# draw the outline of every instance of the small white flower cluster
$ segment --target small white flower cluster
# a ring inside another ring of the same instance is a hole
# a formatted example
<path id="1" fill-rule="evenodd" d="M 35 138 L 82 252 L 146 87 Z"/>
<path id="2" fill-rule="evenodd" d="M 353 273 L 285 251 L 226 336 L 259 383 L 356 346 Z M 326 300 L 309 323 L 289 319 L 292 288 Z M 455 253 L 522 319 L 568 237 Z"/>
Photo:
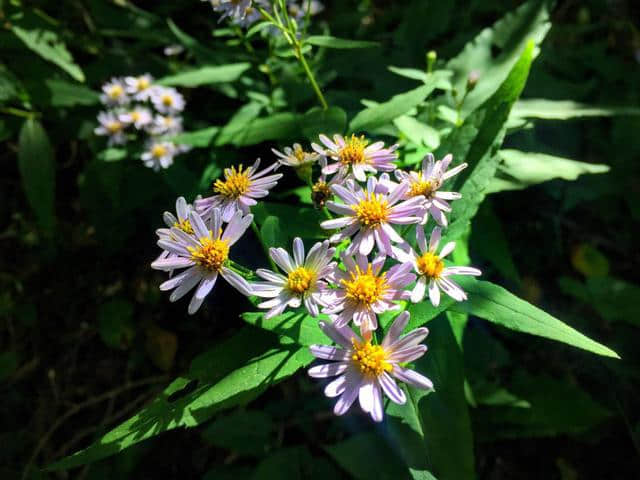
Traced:
<path id="1" fill-rule="evenodd" d="M 481 275 L 479 269 L 463 266 L 445 266 L 445 259 L 455 248 L 455 242 L 448 242 L 438 251 L 442 229 L 448 225 L 446 214 L 452 210 L 448 202 L 461 198 L 460 193 L 440 191 L 444 182 L 464 169 L 465 163 L 450 169 L 451 154 L 436 162 L 432 154 L 425 157 L 419 171 L 406 173 L 396 167 L 397 145 L 386 147 L 383 142 L 370 142 L 363 136 L 320 135 L 320 144 L 311 144 L 312 151 L 305 151 L 299 143 L 275 153 L 277 161 L 259 172 L 259 160 L 247 169 L 242 166 L 226 168 L 223 179 L 215 180 L 212 197 L 196 199 L 192 207 L 181 197 L 176 204 L 177 215 L 165 212 L 164 218 L 168 228 L 158 230 L 158 245 L 164 250 L 151 267 L 172 273 L 176 269 L 187 269 L 161 284 L 161 290 L 174 290 L 169 300 L 174 301 L 196 288 L 188 310 L 191 315 L 196 312 L 220 275 L 243 294 L 265 298 L 257 307 L 266 309 L 265 320 L 281 314 L 288 308 L 304 307 L 313 318 L 324 312 L 330 321 L 320 321 L 320 327 L 338 346 L 312 345 L 311 352 L 314 356 L 331 362 L 312 367 L 308 373 L 316 378 L 337 377 L 324 388 L 327 397 L 339 397 L 333 411 L 339 415 L 345 413 L 358 397 L 361 408 L 377 422 L 383 419 L 383 393 L 395 403 L 405 404 L 406 397 L 397 380 L 425 390 L 434 388 L 430 380 L 405 366 L 427 352 L 421 341 L 429 334 L 425 327 L 401 335 L 409 320 L 409 312 L 400 313 L 379 345 L 374 334 L 379 327 L 378 317 L 386 312 L 401 310 L 401 301 L 422 302 L 427 293 L 432 304 L 439 306 L 441 290 L 456 301 L 466 300 L 466 293 L 450 278 L 454 275 Z M 292 254 L 283 248 L 269 248 L 269 257 L 280 270 L 258 269 L 255 273 L 229 260 L 229 250 L 254 220 L 249 210 L 268 195 L 282 175 L 274 172 L 281 165 L 295 168 L 300 178 L 310 181 L 313 203 L 338 215 L 320 223 L 320 227 L 331 231 L 327 240 L 315 243 L 306 254 L 302 238 L 294 238 Z M 403 237 L 414 225 L 418 251 L 414 250 Z M 437 223 L 427 244 L 424 227 L 430 217 Z M 321 165 L 321 175 L 314 184 L 310 170 L 316 162 Z M 330 245 L 344 242 L 346 247 L 336 260 L 337 249 Z M 393 265 L 385 269 L 389 259 Z M 350 326 L 358 327 L 359 335 Z M 261 281 L 251 281 L 256 275 Z"/>
<path id="2" fill-rule="evenodd" d="M 233 24 L 237 25 L 243 28 L 248 28 L 262 18 L 260 8 L 272 14 L 271 2 L 264 0 L 201 0 L 210 3 L 214 11 L 221 14 L 219 21 L 229 18 Z M 307 15 L 315 15 L 324 10 L 323 4 L 317 0 L 286 0 L 288 17 L 297 24 L 298 29 L 301 27 Z"/>
<path id="3" fill-rule="evenodd" d="M 156 85 L 152 76 L 148 74 L 119 78 L 113 78 L 102 87 L 101 101 L 107 110 L 100 112 L 97 117 L 99 124 L 94 131 L 95 135 L 106 136 L 108 146 L 123 145 L 131 138 L 138 138 L 136 134 L 145 134 L 144 151 L 141 156 L 144 165 L 157 171 L 171 166 L 176 155 L 187 150 L 187 146 L 174 144 L 162 138 L 182 132 L 182 118 L 179 114 L 184 110 L 185 101 L 182 95 L 174 88 Z"/>

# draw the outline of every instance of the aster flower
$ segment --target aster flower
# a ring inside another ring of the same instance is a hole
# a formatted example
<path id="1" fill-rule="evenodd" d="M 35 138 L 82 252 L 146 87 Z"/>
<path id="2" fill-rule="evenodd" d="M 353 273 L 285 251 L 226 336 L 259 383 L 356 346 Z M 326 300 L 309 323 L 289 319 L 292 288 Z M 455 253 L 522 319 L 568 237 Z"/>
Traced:
<path id="1" fill-rule="evenodd" d="M 344 175 L 339 172 L 329 180 L 327 180 L 327 174 L 323 172 L 324 168 L 327 164 L 326 157 L 322 156 L 319 159 L 319 164 L 321 168 L 321 174 L 319 178 L 312 186 L 311 196 L 315 207 L 318 208 L 324 207 L 326 202 L 334 198 L 332 190 L 333 185 L 338 185 L 343 183 L 345 179 Z"/>
<path id="2" fill-rule="evenodd" d="M 404 243 L 403 238 L 393 229 L 392 224 L 405 224 L 419 223 L 423 216 L 424 197 L 417 197 L 399 202 L 408 190 L 408 184 L 403 182 L 389 192 L 385 189 L 378 188 L 377 178 L 368 177 L 366 189 L 350 180 L 344 185 L 333 185 L 332 191 L 345 203 L 327 202 L 327 209 L 344 216 L 322 222 L 321 227 L 325 229 L 344 229 L 330 238 L 331 242 L 336 243 L 355 234 L 352 244 L 347 249 L 348 253 L 358 252 L 363 255 L 368 255 L 376 244 L 379 251 L 387 255 L 392 255 L 391 242 L 398 243 Z"/>
<path id="3" fill-rule="evenodd" d="M 294 18 L 297 21 L 301 21 L 305 19 L 308 10 L 310 16 L 316 15 L 324 10 L 324 5 L 320 2 L 316 0 L 303 0 L 300 2 L 292 1 L 288 2 L 288 6 L 287 6 L 290 17 Z"/>
<path id="4" fill-rule="evenodd" d="M 247 281 L 228 267 L 230 247 L 242 236 L 253 220 L 253 215 L 244 216 L 237 211 L 223 231 L 221 213 L 219 209 L 213 209 L 208 226 L 194 210 L 188 213 L 188 221 L 195 234 L 191 235 L 179 228 L 171 226 L 170 233 L 174 239 L 160 238 L 157 245 L 175 256 L 158 259 L 151 264 L 152 268 L 165 271 L 187 268 L 183 271 L 160 285 L 160 290 L 164 291 L 173 290 L 169 301 L 175 302 L 195 287 L 196 289 L 188 308 L 188 313 L 194 315 L 214 286 L 219 275 L 244 295 L 251 295 L 251 288 Z"/>
<path id="5" fill-rule="evenodd" d="M 272 152 L 278 157 L 278 162 L 283 165 L 295 168 L 300 168 L 311 165 L 317 161 L 321 156 L 315 152 L 305 152 L 299 143 L 295 143 L 292 148 L 287 146 L 283 149 L 284 153 L 272 148 Z"/>
<path id="6" fill-rule="evenodd" d="M 144 74 L 139 76 L 129 76 L 124 79 L 125 88 L 127 93 L 133 96 L 133 98 L 140 101 L 144 101 L 148 100 L 151 92 L 151 88 L 153 84 L 153 77 L 149 74 Z"/>
<path id="7" fill-rule="evenodd" d="M 117 106 L 127 104 L 130 100 L 126 92 L 125 85 L 121 78 L 113 78 L 101 87 L 103 92 L 100 96 L 100 99 L 103 104 L 113 106 Z"/>
<path id="8" fill-rule="evenodd" d="M 214 11 L 223 13 L 218 21 L 222 21 L 224 18 L 229 17 L 235 21 L 243 19 L 246 15 L 248 10 L 252 5 L 252 0 L 210 0 L 210 2 L 213 7 Z"/>
<path id="9" fill-rule="evenodd" d="M 433 229 L 428 247 L 422 226 L 418 226 L 416 230 L 416 239 L 420 254 L 411 249 L 407 252 L 396 248 L 396 257 L 402 262 L 411 262 L 418 276 L 416 284 L 411 294 L 411 301 L 415 303 L 422 301 L 428 288 L 428 293 L 432 304 L 437 307 L 440 302 L 440 289 L 456 301 L 462 301 L 467 299 L 467 295 L 458 284 L 451 280 L 450 275 L 466 275 L 477 276 L 481 275 L 481 271 L 475 268 L 462 266 L 450 267 L 445 266 L 443 259 L 455 249 L 455 242 L 448 242 L 441 250 L 439 254 L 436 253 L 441 237 L 441 230 L 438 226 Z"/>
<path id="10" fill-rule="evenodd" d="M 109 111 L 105 112 L 103 111 L 98 114 L 97 119 L 100 125 L 94 129 L 94 133 L 97 135 L 109 137 L 107 142 L 109 146 L 116 145 L 120 145 L 126 143 L 127 139 L 125 133 L 125 129 L 126 125 L 120 120 L 114 112 Z"/>
<path id="11" fill-rule="evenodd" d="M 177 228 L 189 235 L 193 235 L 194 232 L 188 217 L 189 213 L 194 210 L 192 205 L 188 204 L 184 197 L 179 197 L 176 201 L 176 215 L 170 212 L 166 211 L 163 214 L 163 220 L 167 228 L 160 228 L 155 231 L 159 239 L 168 240 L 172 241 L 176 239 L 171 232 L 171 228 Z M 157 260 L 175 256 L 176 254 L 164 249 Z"/>
<path id="12" fill-rule="evenodd" d="M 262 15 L 258 9 L 253 6 L 250 6 L 245 9 L 244 14 L 241 18 L 234 17 L 234 24 L 235 24 L 242 28 L 248 28 L 262 18 Z M 260 3 L 259 1 L 254 3 Z"/>
<path id="13" fill-rule="evenodd" d="M 141 154 L 141 159 L 146 167 L 151 168 L 155 171 L 168 168 L 173 164 L 173 158 L 178 152 L 176 145 L 171 142 L 152 140 L 148 144 L 147 150 Z"/>
<path id="14" fill-rule="evenodd" d="M 338 346 L 313 345 L 309 347 L 311 352 L 316 358 L 332 362 L 313 366 L 307 371 L 310 376 L 316 378 L 338 377 L 326 385 L 323 393 L 330 398 L 339 397 L 334 407 L 334 414 L 339 415 L 346 413 L 357 398 L 362 410 L 370 415 L 374 421 L 379 422 L 383 419 L 383 392 L 393 402 L 401 405 L 406 403 L 406 394 L 396 382 L 398 380 L 416 388 L 427 390 L 433 389 L 433 383 L 428 378 L 402 365 L 422 357 L 428 348 L 420 342 L 428 335 L 428 328 L 418 328 L 401 337 L 401 335 L 409 320 L 409 313 L 405 311 L 396 318 L 381 344 L 375 345 L 368 340 L 360 339 L 349 327 L 340 327 L 319 321 L 320 327 Z"/>
<path id="15" fill-rule="evenodd" d="M 181 116 L 164 115 L 156 114 L 148 128 L 149 133 L 156 135 L 160 135 L 177 134 L 182 132 L 182 122 L 183 120 Z"/>
<path id="16" fill-rule="evenodd" d="M 319 306 L 325 306 L 322 297 L 327 287 L 325 279 L 336 267 L 336 263 L 331 261 L 335 252 L 335 248 L 329 248 L 329 241 L 315 243 L 306 257 L 302 240 L 297 236 L 293 242 L 293 259 L 284 248 L 270 248 L 269 253 L 274 262 L 285 272 L 286 276 L 279 273 L 264 269 L 257 269 L 256 274 L 267 282 L 256 282 L 251 285 L 253 294 L 260 297 L 272 299 L 261 303 L 257 307 L 270 309 L 265 315 L 265 319 L 281 314 L 287 306 L 297 308 L 303 303 L 311 316 L 316 317 L 319 312 Z"/>
<path id="17" fill-rule="evenodd" d="M 446 171 L 453 157 L 449 154 L 439 161 L 435 161 L 433 154 L 429 154 L 423 158 L 421 171 L 415 172 L 413 171 L 408 173 L 398 169 L 394 173 L 398 181 L 405 181 L 409 182 L 410 187 L 406 195 L 408 199 L 415 196 L 422 196 L 426 199 L 425 204 L 425 213 L 421 224 L 427 223 L 429 213 L 433 216 L 434 220 L 441 226 L 447 226 L 447 220 L 445 212 L 450 212 L 451 208 L 446 200 L 455 200 L 461 198 L 460 194 L 456 192 L 444 192 L 439 190 L 444 182 L 466 168 L 467 164 L 463 163 L 448 171 Z"/>
<path id="18" fill-rule="evenodd" d="M 409 299 L 410 293 L 403 289 L 415 280 L 415 275 L 409 272 L 412 267 L 412 263 L 397 264 L 393 266 L 386 272 L 382 272 L 386 257 L 382 255 L 377 256 L 370 264 L 365 255 L 356 254 L 355 259 L 344 253 L 340 256 L 347 271 L 336 268 L 331 278 L 332 282 L 338 285 L 337 289 L 328 291 L 323 300 L 329 305 L 323 309 L 323 313 L 331 314 L 336 327 L 346 326 L 353 318 L 354 325 L 359 326 L 363 337 L 370 340 L 371 332 L 378 327 L 377 315 L 389 310 L 395 310 L 399 308 L 393 301 Z"/>
<path id="19" fill-rule="evenodd" d="M 213 208 L 221 208 L 223 221 L 227 222 L 238 210 L 248 214 L 250 207 L 258 203 L 255 199 L 266 197 L 271 189 L 277 184 L 277 180 L 281 178 L 282 174 L 266 175 L 275 169 L 279 164 L 275 163 L 259 172 L 257 170 L 260 164 L 260 158 L 252 166 L 244 169 L 242 164 L 224 170 L 225 180 L 217 179 L 213 185 L 213 190 L 216 195 L 195 201 L 196 210 L 206 219 Z"/>
<path id="20" fill-rule="evenodd" d="M 118 118 L 123 124 L 128 125 L 132 125 L 139 130 L 144 128 L 148 126 L 152 121 L 152 117 L 151 112 L 148 108 L 140 106 L 136 106 L 131 110 L 127 112 L 119 114 Z"/>
<path id="21" fill-rule="evenodd" d="M 164 114 L 174 114 L 183 110 L 185 105 L 184 97 L 174 88 L 158 86 L 153 86 L 151 89 L 149 97 L 156 110 Z"/>
<path id="22" fill-rule="evenodd" d="M 375 173 L 379 171 L 394 171 L 396 167 L 393 162 L 397 157 L 396 151 L 398 144 L 394 145 L 388 148 L 384 148 L 384 143 L 380 141 L 370 145 L 364 136 L 359 137 L 353 136 L 345 138 L 340 135 L 334 135 L 332 142 L 326 135 L 319 135 L 320 140 L 324 146 L 313 143 L 312 147 L 316 152 L 334 159 L 337 163 L 330 164 L 322 170 L 327 174 L 333 174 L 339 171 L 345 174 L 351 173 L 359 181 L 366 182 L 366 172 Z"/>

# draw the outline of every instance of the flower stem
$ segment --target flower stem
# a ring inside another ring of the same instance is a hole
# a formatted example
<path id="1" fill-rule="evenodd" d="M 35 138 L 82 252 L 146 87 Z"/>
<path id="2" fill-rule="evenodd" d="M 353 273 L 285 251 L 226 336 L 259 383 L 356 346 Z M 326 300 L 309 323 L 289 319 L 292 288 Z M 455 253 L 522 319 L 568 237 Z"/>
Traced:
<path id="1" fill-rule="evenodd" d="M 324 110 L 328 109 L 328 104 L 318 85 L 314 76 L 305 58 L 301 48 L 300 42 L 296 39 L 294 46 L 296 54 L 296 56 L 300 62 L 316 94 L 321 105 Z"/>

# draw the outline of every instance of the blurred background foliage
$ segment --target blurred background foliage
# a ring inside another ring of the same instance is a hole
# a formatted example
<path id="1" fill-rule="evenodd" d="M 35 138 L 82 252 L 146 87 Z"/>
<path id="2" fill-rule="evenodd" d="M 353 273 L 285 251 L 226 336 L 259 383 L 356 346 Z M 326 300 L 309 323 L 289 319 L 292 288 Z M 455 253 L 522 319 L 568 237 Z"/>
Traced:
<path id="1" fill-rule="evenodd" d="M 284 47 L 269 53 L 259 32 L 250 38 L 221 23 L 205 2 L 67 0 L 63 2 L 0 0 L 0 160 L 2 170 L 0 196 L 0 379 L 0 477 L 21 478 L 26 464 L 46 465 L 86 446 L 150 401 L 179 373 L 191 370 L 208 379 L 221 378 L 230 368 L 221 357 L 197 357 L 205 349 L 242 348 L 242 336 L 267 335 L 238 321 L 238 315 L 252 306 L 224 283 L 218 286 L 200 315 L 187 318 L 184 304 L 170 304 L 157 289 L 161 276 L 148 268 L 156 253 L 154 230 L 180 194 L 190 199 L 205 191 L 226 165 L 270 157 L 269 147 L 316 136 L 313 92 Z M 559 1 L 551 13 L 552 26 L 535 61 L 504 147 L 498 180 L 472 223 L 468 253 L 486 276 L 618 351 L 623 361 L 605 359 L 533 336 L 524 336 L 471 318 L 461 341 L 464 362 L 445 372 L 462 377 L 472 426 L 477 478 L 562 479 L 637 478 L 640 473 L 640 360 L 637 337 L 640 318 L 640 256 L 636 233 L 640 216 L 640 117 L 628 114 L 640 104 L 640 56 L 639 7 L 634 0 Z M 217 415 L 199 429 L 176 429 L 89 466 L 51 473 L 28 470 L 27 478 L 298 478 L 405 478 L 392 425 L 374 426 L 360 413 L 335 419 L 318 387 L 301 372 L 242 406 Z M 330 105 L 339 105 L 351 119 L 362 109 L 361 99 L 381 102 L 416 87 L 416 81 L 391 71 L 388 67 L 426 69 L 426 51 L 435 50 L 441 67 L 479 33 L 524 2 L 513 0 L 423 1 L 328 1 L 313 23 L 314 33 L 379 42 L 379 48 L 313 51 L 312 62 Z M 187 79 L 185 123 L 193 149 L 179 158 L 171 169 L 154 174 L 129 152 L 119 154 L 94 135 L 100 85 L 111 77 L 148 72 L 159 78 L 183 72 L 186 67 L 246 64 L 232 80 Z M 283 224 L 297 216 L 284 235 L 316 236 L 315 217 L 306 218 L 291 190 L 298 185 L 291 174 L 273 194 L 280 203 L 256 208 L 258 223 L 275 214 Z M 381 134 L 419 140 L 424 150 L 439 148 L 438 134 L 403 118 Z M 253 267 L 264 264 L 255 238 L 247 235 L 237 260 Z M 511 37 L 503 31 L 490 38 L 489 64 L 511 48 L 500 41 Z M 584 162 L 555 163 L 553 175 L 544 176 L 545 155 Z M 330 111 L 322 121 L 343 129 L 346 120 L 340 111 Z M 166 57 L 164 47 L 179 45 L 182 53 Z M 465 69 L 465 56 L 448 68 Z M 456 342 L 433 334 L 429 342 Z M 447 449 L 447 438 L 434 439 Z"/>

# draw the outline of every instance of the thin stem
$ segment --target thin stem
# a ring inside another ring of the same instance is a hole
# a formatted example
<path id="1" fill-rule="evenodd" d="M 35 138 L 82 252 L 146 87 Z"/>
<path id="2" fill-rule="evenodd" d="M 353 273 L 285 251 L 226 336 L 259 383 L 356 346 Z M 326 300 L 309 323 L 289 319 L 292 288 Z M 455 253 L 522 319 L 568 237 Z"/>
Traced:
<path id="1" fill-rule="evenodd" d="M 248 280 L 255 278 L 255 275 L 253 271 L 229 259 L 228 262 L 228 267 Z"/>
<path id="2" fill-rule="evenodd" d="M 23 110 L 11 107 L 0 107 L 0 112 L 17 116 L 30 119 L 40 116 L 40 112 L 35 112 Z"/>
<path id="3" fill-rule="evenodd" d="M 329 109 L 328 104 L 317 83 L 313 74 L 302 52 L 300 44 L 296 38 L 296 43 L 294 47 L 296 51 L 296 55 L 300 62 L 322 106 L 324 110 Z"/>

